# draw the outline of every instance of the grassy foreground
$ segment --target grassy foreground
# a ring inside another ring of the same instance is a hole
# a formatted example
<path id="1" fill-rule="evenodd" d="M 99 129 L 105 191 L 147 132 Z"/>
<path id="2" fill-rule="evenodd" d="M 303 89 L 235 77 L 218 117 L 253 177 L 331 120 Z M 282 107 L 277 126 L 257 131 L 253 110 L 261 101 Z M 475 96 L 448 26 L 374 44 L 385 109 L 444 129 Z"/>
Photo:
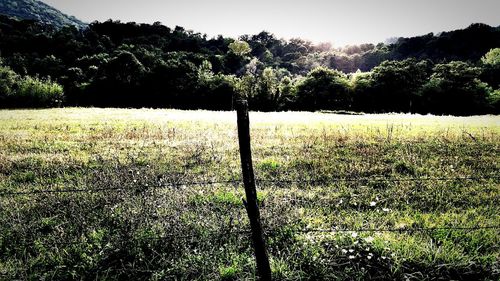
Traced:
<path id="1" fill-rule="evenodd" d="M 255 280 L 255 266 L 248 231 L 249 227 L 242 201 L 243 188 L 237 181 L 240 177 L 235 112 L 69 108 L 65 109 L 0 111 L 0 280 Z M 468 230 L 439 228 L 500 226 L 500 118 L 495 116 L 473 117 L 445 117 L 398 115 L 345 116 L 314 113 L 251 113 L 253 154 L 263 219 L 275 280 L 434 280 L 438 279 L 498 280 L 500 273 L 500 232 L 498 228 Z M 423 231 L 407 231 L 407 229 L 437 228 Z M 383 229 L 392 231 L 363 231 L 368 229 Z M 306 231 L 312 229 L 330 231 Z"/>

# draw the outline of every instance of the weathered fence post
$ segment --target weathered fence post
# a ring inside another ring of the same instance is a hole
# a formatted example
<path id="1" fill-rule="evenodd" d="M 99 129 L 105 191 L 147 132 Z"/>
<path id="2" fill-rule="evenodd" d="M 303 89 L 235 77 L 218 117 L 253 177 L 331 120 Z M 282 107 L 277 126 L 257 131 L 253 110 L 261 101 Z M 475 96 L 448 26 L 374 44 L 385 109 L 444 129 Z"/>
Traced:
<path id="1" fill-rule="evenodd" d="M 258 273 L 260 280 L 265 281 L 271 280 L 271 271 L 260 219 L 260 212 L 258 206 L 257 195 L 251 154 L 250 131 L 249 123 L 248 104 L 246 100 L 239 100 L 236 102 L 237 116 L 238 134 L 242 171 L 246 197 L 246 204 L 245 204 L 251 227 L 253 244 L 255 249 L 256 260 Z"/>

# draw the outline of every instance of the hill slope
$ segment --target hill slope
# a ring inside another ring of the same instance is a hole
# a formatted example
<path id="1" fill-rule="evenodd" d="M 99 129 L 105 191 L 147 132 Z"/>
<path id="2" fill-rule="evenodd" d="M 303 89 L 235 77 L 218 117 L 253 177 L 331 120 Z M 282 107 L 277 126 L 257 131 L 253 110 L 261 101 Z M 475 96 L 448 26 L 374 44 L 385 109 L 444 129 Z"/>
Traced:
<path id="1" fill-rule="evenodd" d="M 72 25 L 81 28 L 85 27 L 87 25 L 73 16 L 69 16 L 54 8 L 42 2 L 35 0 L 0 0 L 0 14 L 1 14 L 20 19 L 34 20 L 60 28 L 66 25 Z"/>

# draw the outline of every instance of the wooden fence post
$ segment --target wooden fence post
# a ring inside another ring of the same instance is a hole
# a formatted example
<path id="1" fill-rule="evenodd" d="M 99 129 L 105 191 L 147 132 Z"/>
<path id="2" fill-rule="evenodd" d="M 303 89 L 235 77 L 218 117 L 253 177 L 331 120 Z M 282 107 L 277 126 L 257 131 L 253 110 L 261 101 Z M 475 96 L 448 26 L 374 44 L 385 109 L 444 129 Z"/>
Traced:
<path id="1" fill-rule="evenodd" d="M 255 250 L 256 259 L 258 274 L 262 281 L 271 281 L 271 271 L 261 224 L 257 196 L 252 160 L 251 151 L 248 105 L 247 100 L 239 100 L 236 102 L 237 116 L 238 134 L 242 171 L 246 197 L 246 203 L 245 205 L 250 222 L 253 243 Z"/>

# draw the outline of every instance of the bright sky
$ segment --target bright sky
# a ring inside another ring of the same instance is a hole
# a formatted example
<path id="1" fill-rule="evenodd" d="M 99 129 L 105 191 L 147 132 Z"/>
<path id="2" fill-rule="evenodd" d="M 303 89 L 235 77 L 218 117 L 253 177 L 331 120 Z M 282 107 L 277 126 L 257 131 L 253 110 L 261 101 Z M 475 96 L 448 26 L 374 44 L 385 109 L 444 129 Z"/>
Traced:
<path id="1" fill-rule="evenodd" d="M 466 27 L 473 23 L 481 22 L 494 26 L 500 25 L 500 0 L 342 0 L 132 0 L 42 0 L 46 3 L 68 14 L 90 23 L 95 20 L 104 21 L 108 19 L 149 23 L 159 21 L 170 27 L 178 25 L 197 32 L 204 33 L 211 37 L 219 34 L 235 38 L 244 34 L 256 34 L 263 30 L 273 33 L 278 37 L 287 39 L 298 37 L 316 42 L 331 42 L 335 47 L 351 44 L 384 42 L 388 38 L 394 37 L 423 35 L 432 32 L 447 31 Z"/>

